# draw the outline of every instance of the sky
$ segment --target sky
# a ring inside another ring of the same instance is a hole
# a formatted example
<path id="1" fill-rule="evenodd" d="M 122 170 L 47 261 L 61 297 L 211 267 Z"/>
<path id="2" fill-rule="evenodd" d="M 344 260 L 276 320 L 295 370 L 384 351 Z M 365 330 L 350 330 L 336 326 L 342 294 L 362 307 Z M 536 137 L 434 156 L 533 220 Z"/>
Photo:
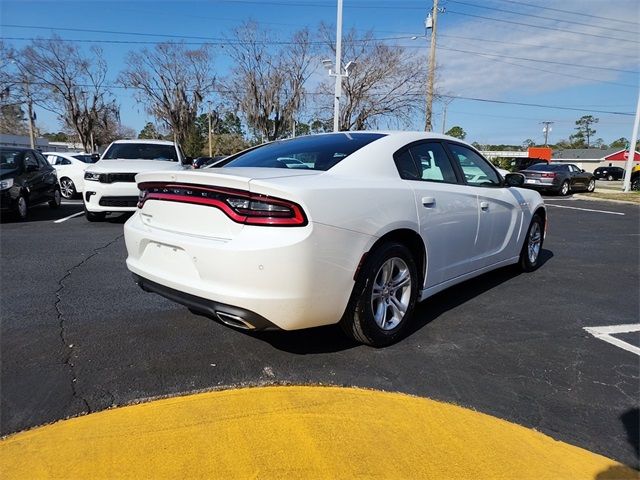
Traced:
<path id="1" fill-rule="evenodd" d="M 554 143 L 575 133 L 575 122 L 582 114 L 599 117 L 595 137 L 609 143 L 621 137 L 630 138 L 640 87 L 640 0 L 439 0 L 445 12 L 438 15 L 436 51 L 437 69 L 437 91 L 454 98 L 447 106 L 446 129 L 459 124 L 467 133 L 466 141 L 484 144 L 520 144 L 528 138 L 543 144 L 543 121 L 553 122 L 548 142 Z M 180 1 L 157 0 L 103 1 L 24 1 L 2 0 L 0 4 L 0 38 L 19 49 L 37 37 L 46 38 L 53 34 L 74 41 L 83 49 L 95 44 L 103 49 L 112 83 L 123 68 L 128 51 L 154 47 L 153 43 L 184 38 L 188 42 L 201 42 L 203 38 L 219 38 L 230 35 L 235 27 L 249 19 L 270 30 L 274 38 L 284 38 L 305 26 L 315 31 L 320 22 L 335 25 L 337 0 L 224 0 Z M 405 47 L 427 63 L 429 41 L 425 36 L 424 20 L 433 0 L 344 0 L 343 29 L 370 30 L 386 43 Z M 113 91 L 119 103 L 122 123 L 138 131 L 152 118 L 127 90 Z M 35 107 L 41 131 L 59 131 L 60 123 L 54 114 Z M 222 44 L 214 47 L 216 76 L 223 77 L 229 73 L 230 62 Z M 436 102 L 434 106 L 434 131 L 442 131 L 444 102 Z M 319 56 L 312 82 L 319 82 L 326 74 L 320 61 L 329 54 Z M 423 112 L 405 129 L 421 130 L 424 124 Z"/>

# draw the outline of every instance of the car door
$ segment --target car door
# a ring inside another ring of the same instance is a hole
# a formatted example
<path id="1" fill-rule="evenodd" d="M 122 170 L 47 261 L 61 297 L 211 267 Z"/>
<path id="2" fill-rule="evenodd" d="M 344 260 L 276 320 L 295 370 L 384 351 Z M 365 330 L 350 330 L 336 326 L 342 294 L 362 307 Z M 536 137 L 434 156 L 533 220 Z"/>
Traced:
<path id="1" fill-rule="evenodd" d="M 39 165 L 41 174 L 40 179 L 41 185 L 38 187 L 41 188 L 43 201 L 53 199 L 55 189 L 58 188 L 57 174 L 55 169 L 46 159 L 41 153 L 36 151 L 34 152 Z"/>
<path id="2" fill-rule="evenodd" d="M 460 179 L 456 174 L 442 144 L 437 141 L 424 141 L 411 144 L 395 153 L 394 158 L 400 175 L 410 186 L 414 193 L 421 236 L 425 244 L 427 255 L 426 275 L 424 288 L 428 288 L 468 272 L 474 269 L 472 259 L 478 224 L 478 208 L 476 196 L 467 186 L 459 184 Z"/>
<path id="3" fill-rule="evenodd" d="M 34 151 L 29 150 L 24 153 L 24 166 L 25 170 L 24 179 L 24 184 L 29 196 L 29 204 L 36 204 L 42 202 L 46 191 L 46 187 L 43 178 L 45 172 L 39 162 Z"/>
<path id="4" fill-rule="evenodd" d="M 479 221 L 474 253 L 474 267 L 481 268 L 495 264 L 517 255 L 517 236 L 523 213 L 520 205 L 523 200 L 518 195 L 517 190 L 505 187 L 498 173 L 492 165 L 477 152 L 466 146 L 452 142 L 445 142 L 451 155 L 455 167 L 460 169 L 464 177 L 468 189 L 477 196 Z"/>

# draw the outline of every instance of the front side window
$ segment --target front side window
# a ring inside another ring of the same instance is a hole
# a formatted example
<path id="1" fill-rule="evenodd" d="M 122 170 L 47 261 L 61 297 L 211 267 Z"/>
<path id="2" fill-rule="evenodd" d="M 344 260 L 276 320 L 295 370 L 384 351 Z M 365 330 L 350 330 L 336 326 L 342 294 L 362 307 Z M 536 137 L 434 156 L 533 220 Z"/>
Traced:
<path id="1" fill-rule="evenodd" d="M 318 170 L 325 171 L 331 168 L 348 156 L 366 145 L 386 135 L 373 133 L 362 133 L 354 134 L 345 132 L 341 133 L 307 136 L 272 142 L 232 157 L 222 166 L 227 167 L 252 167 Z"/>
<path id="2" fill-rule="evenodd" d="M 105 153 L 102 159 L 131 159 L 156 160 L 178 162 L 177 152 L 173 145 L 138 143 L 116 143 L 111 145 Z"/>
<path id="3" fill-rule="evenodd" d="M 487 161 L 477 153 L 470 149 L 461 145 L 449 143 L 449 147 L 453 155 L 454 159 L 460 167 L 465 177 L 467 184 L 478 186 L 497 186 L 501 185 L 501 181 L 499 175 Z"/>

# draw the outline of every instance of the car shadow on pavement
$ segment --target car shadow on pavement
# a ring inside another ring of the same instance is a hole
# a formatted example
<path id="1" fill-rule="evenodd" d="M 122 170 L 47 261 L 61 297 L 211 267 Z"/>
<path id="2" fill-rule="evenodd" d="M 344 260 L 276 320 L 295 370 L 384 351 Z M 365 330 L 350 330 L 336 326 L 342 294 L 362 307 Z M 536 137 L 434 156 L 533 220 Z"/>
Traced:
<path id="1" fill-rule="evenodd" d="M 442 314 L 499 285 L 520 275 L 520 271 L 512 266 L 496 270 L 459 284 L 433 296 L 418 305 L 414 315 L 414 320 L 409 326 L 406 333 L 401 341 L 412 335 Z M 344 335 L 338 324 L 324 327 L 292 331 L 275 331 L 253 332 L 241 331 L 245 334 L 267 342 L 275 348 L 289 353 L 301 355 L 338 352 L 360 346 L 358 343 Z M 541 269 L 553 256 L 553 252 L 543 249 L 540 253 Z"/>
<path id="2" fill-rule="evenodd" d="M 82 211 L 82 205 L 74 204 L 63 204 L 59 207 L 54 209 L 45 204 L 36 206 L 29 208 L 27 218 L 23 220 L 18 219 L 17 215 L 11 212 L 3 213 L 0 216 L 0 224 L 14 224 L 19 225 L 33 222 L 48 221 L 54 221 Z"/>
<path id="3" fill-rule="evenodd" d="M 419 303 L 414 314 L 414 319 L 402 341 L 415 333 L 444 313 L 457 307 L 472 299 L 477 297 L 501 284 L 510 280 L 522 274 L 521 270 L 516 265 L 511 265 L 487 273 L 453 286 Z M 550 250 L 542 249 L 540 253 L 540 268 L 554 256 Z"/>

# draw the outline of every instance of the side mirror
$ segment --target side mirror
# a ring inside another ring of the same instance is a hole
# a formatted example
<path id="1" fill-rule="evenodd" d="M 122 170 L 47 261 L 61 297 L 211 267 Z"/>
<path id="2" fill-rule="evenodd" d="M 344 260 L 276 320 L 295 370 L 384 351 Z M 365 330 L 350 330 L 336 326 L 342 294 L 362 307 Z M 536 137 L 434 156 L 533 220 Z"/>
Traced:
<path id="1" fill-rule="evenodd" d="M 94 153 L 90 156 L 92 163 L 93 163 L 97 162 L 100 158 L 100 155 L 98 153 Z"/>
<path id="2" fill-rule="evenodd" d="M 585 170 L 583 169 L 580 170 L 582 171 L 580 172 L 585 173 Z"/>
<path id="3" fill-rule="evenodd" d="M 193 157 L 188 156 L 182 159 L 184 160 L 182 161 L 183 165 L 193 165 L 193 161 L 194 161 Z"/>
<path id="4" fill-rule="evenodd" d="M 520 187 L 524 185 L 525 181 L 525 177 L 523 174 L 517 173 L 510 173 L 505 176 L 505 185 L 508 187 Z"/>

